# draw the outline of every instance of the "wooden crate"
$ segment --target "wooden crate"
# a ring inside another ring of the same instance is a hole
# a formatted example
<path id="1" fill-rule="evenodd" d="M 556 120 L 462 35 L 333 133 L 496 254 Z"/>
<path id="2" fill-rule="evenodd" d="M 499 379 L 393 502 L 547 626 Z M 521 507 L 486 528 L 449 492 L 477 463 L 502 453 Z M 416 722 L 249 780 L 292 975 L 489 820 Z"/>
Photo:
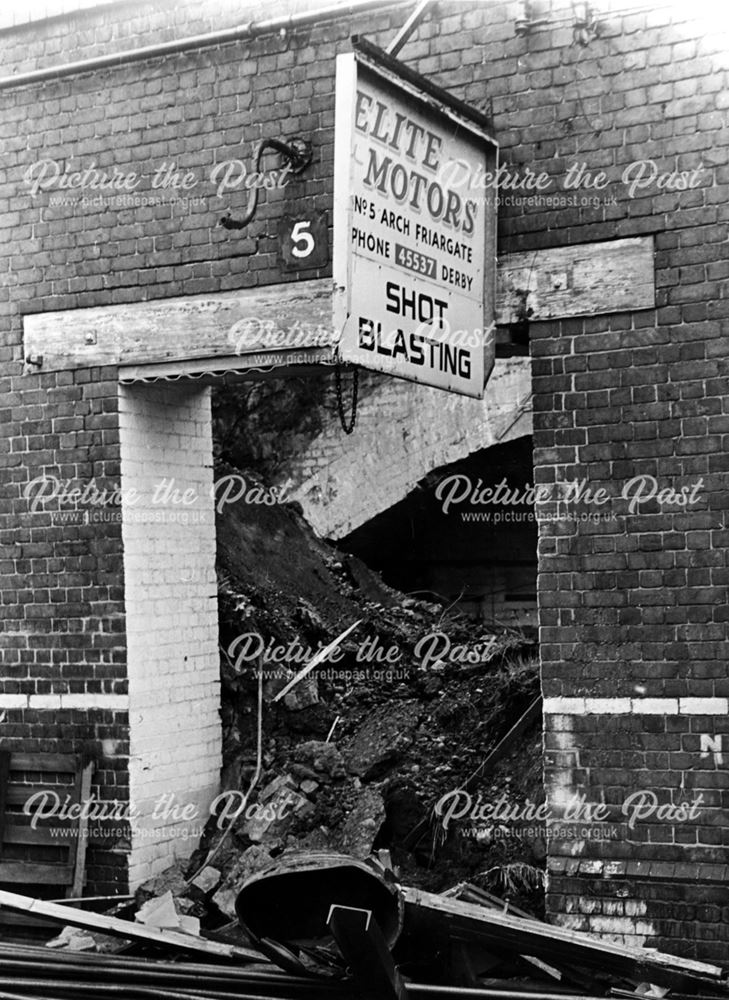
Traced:
<path id="1" fill-rule="evenodd" d="M 93 763 L 83 764 L 79 756 L 48 753 L 26 754 L 0 749 L 0 886 L 16 888 L 21 885 L 34 895 L 70 898 L 82 896 L 85 877 L 85 860 L 87 843 L 88 821 L 83 814 L 70 820 L 52 816 L 33 824 L 22 808 L 32 794 L 45 791 L 56 794 L 65 808 L 81 805 L 90 798 Z M 0 923 L 32 923 L 37 926 L 39 921 L 19 915 L 0 912 Z"/>

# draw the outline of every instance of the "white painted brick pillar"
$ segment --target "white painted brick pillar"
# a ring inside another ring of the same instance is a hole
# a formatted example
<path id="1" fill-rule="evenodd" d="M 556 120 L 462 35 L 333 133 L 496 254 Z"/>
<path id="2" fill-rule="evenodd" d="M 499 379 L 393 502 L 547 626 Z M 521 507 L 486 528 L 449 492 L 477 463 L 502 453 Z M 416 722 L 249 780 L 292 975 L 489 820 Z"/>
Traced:
<path id="1" fill-rule="evenodd" d="M 130 738 L 130 801 L 138 815 L 133 824 L 129 877 L 131 889 L 193 851 L 219 788 L 221 754 L 220 695 L 211 422 L 210 390 L 190 383 L 120 386 L 120 428 L 125 600 L 128 661 Z"/>

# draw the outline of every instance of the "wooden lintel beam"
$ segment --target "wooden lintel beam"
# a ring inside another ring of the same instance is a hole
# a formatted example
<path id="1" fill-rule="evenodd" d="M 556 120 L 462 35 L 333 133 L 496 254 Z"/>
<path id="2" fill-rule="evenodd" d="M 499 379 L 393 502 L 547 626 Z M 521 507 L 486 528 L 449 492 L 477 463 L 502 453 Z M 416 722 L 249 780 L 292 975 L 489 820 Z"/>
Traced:
<path id="1" fill-rule="evenodd" d="M 510 325 L 523 320 L 534 321 L 641 310 L 655 307 L 654 241 L 652 236 L 646 236 L 509 254 L 499 260 L 497 270 L 496 325 Z"/>
<path id="2" fill-rule="evenodd" d="M 28 315 L 24 317 L 24 353 L 27 373 L 102 366 L 158 364 L 174 361 L 232 356 L 240 364 L 241 358 L 290 349 L 306 352 L 310 348 L 330 346 L 333 342 L 331 306 L 332 298 L 331 280 L 321 279 L 208 295 L 196 295 L 133 303 Z"/>
<path id="3" fill-rule="evenodd" d="M 42 372 L 102 366 L 161 364 L 195 359 L 232 357 L 246 361 L 267 352 L 331 348 L 337 342 L 332 323 L 332 280 L 318 279 L 208 295 L 199 295 L 28 315 L 24 316 L 24 354 L 27 372 Z M 497 267 L 496 325 L 655 308 L 654 254 L 653 237 L 648 236 L 509 254 L 499 259 Z"/>

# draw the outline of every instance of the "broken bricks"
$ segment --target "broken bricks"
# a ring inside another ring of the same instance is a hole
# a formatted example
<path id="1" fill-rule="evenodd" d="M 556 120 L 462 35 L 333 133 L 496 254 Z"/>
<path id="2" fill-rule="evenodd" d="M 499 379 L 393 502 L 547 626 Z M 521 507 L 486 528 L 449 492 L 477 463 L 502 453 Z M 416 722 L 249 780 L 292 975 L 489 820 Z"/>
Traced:
<path id="1" fill-rule="evenodd" d="M 350 771 L 365 780 L 372 780 L 382 776 L 395 764 L 405 748 L 412 743 L 414 732 L 423 711 L 419 703 L 414 700 L 384 704 L 373 711 L 350 741 L 346 749 L 346 762 Z"/>
<path id="2" fill-rule="evenodd" d="M 258 807 L 255 814 L 243 824 L 243 833 L 255 844 L 267 839 L 280 837 L 287 831 L 295 815 L 305 816 L 314 809 L 311 802 L 296 790 L 294 779 L 289 775 L 283 775 L 276 778 L 264 788 L 259 797 Z"/>
<path id="3" fill-rule="evenodd" d="M 235 901 L 244 883 L 255 873 L 270 866 L 273 861 L 272 856 L 266 848 L 258 844 L 254 844 L 239 854 L 231 868 L 227 871 L 221 884 L 211 899 L 213 903 L 230 920 L 236 919 Z"/>
<path id="4" fill-rule="evenodd" d="M 364 1000 L 403 1000 L 422 991 L 438 997 L 456 993 L 476 997 L 501 996 L 506 1000 L 553 993 L 556 985 L 588 1000 L 609 993 L 626 997 L 661 996 L 669 992 L 706 997 L 728 997 L 727 972 L 720 967 L 617 943 L 534 920 L 474 886 L 461 884 L 441 896 L 395 883 L 394 873 L 371 859 L 364 862 L 342 854 L 292 854 L 273 859 L 258 845 L 246 852 L 247 876 L 236 895 L 235 908 L 243 932 L 260 948 L 260 952 L 185 934 L 184 900 L 175 900 L 170 889 L 146 902 L 133 922 L 0 891 L 0 906 L 84 929 L 81 935 L 66 929 L 54 943 L 57 947 L 86 950 L 102 932 L 172 952 L 200 952 L 221 960 L 258 963 L 254 972 L 258 997 L 287 995 L 282 976 L 260 965 L 263 955 L 288 972 L 301 976 L 320 994 L 350 1000 L 353 991 Z M 170 975 L 190 984 L 199 966 L 177 961 L 169 965 Z M 103 976 L 107 961 L 112 978 L 117 955 L 94 955 L 90 977 Z M 246 875 L 242 864 L 227 876 L 229 883 Z M 14 956 L 3 957 L 5 976 L 12 975 Z M 177 872 L 161 876 L 159 884 L 175 884 Z M 143 965 L 137 961 L 135 976 L 143 978 Z M 77 964 L 72 975 L 81 976 L 85 965 Z M 82 963 L 82 957 L 68 956 L 66 962 Z M 33 969 L 36 986 L 44 972 Z M 220 975 L 236 975 L 227 964 Z M 10 983 L 1 976 L 0 991 Z M 213 872 L 204 881 L 212 885 Z M 22 992 L 12 996 L 39 996 Z"/>
<path id="5" fill-rule="evenodd" d="M 341 834 L 341 848 L 343 852 L 355 858 L 363 860 L 371 854 L 375 840 L 385 819 L 385 804 L 382 796 L 376 788 L 370 786 L 360 790 L 356 801 L 345 821 Z"/>

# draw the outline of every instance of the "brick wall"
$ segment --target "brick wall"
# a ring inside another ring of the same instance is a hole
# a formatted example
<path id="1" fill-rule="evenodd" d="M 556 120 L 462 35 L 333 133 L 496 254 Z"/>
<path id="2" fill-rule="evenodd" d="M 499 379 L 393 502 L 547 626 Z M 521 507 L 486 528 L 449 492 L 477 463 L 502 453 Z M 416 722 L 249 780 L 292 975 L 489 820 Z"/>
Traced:
<path id="1" fill-rule="evenodd" d="M 210 391 L 194 385 L 120 386 L 121 471 L 130 745 L 130 802 L 141 818 L 134 825 L 129 863 L 130 886 L 134 887 L 166 868 L 174 856 L 188 856 L 198 839 L 219 786 L 221 755 L 220 699 Z"/>
<path id="2" fill-rule="evenodd" d="M 78 509 L 63 498 L 68 484 L 94 483 L 100 492 L 119 479 L 115 373 L 104 369 L 25 380 L 8 358 L 17 351 L 5 325 L 2 336 L 3 376 L 0 380 L 0 420 L 3 432 L 0 442 L 0 572 L 2 611 L 0 630 L 0 739 L 11 751 L 76 753 L 96 760 L 93 795 L 125 801 L 128 794 L 127 686 L 125 666 L 123 589 L 118 570 L 121 560 L 121 525 L 117 519 L 92 524 L 85 518 L 88 508 Z M 88 859 L 88 879 L 102 891 L 124 891 L 124 855 L 116 850 L 121 839 L 113 833 L 92 844 Z M 6 282 L 1 305 L 6 325 L 17 306 L 11 302 L 12 285 Z"/>
<path id="3" fill-rule="evenodd" d="M 521 3 L 439 3 L 402 52 L 403 60 L 493 116 L 504 163 L 519 175 L 545 173 L 552 200 L 517 189 L 500 205 L 500 253 L 650 233 L 656 237 L 656 310 L 532 325 L 536 475 L 543 484 L 583 478 L 615 498 L 612 520 L 543 520 L 539 552 L 548 785 L 556 806 L 576 790 L 615 806 L 626 793 L 650 785 L 664 800 L 690 790 L 705 795 L 699 822 L 650 824 L 615 841 L 552 843 L 549 903 L 554 914 L 582 926 L 708 957 L 723 958 L 726 946 L 724 847 L 727 771 L 716 749 L 701 756 L 702 738 L 716 748 L 725 723 L 726 666 L 727 278 L 727 39 L 699 6 L 659 5 L 642 13 L 603 15 L 598 33 L 576 38 L 569 5 L 555 4 L 554 27 L 516 34 Z M 240 288 L 279 280 L 273 219 L 293 205 L 330 209 L 333 59 L 353 30 L 385 45 L 405 18 L 405 11 L 384 9 L 381 13 L 0 91 L 5 156 L 0 191 L 0 223 L 10 235 L 0 250 L 2 465 L 1 512 L 3 631 L 3 737 L 21 743 L 100 740 L 114 719 L 85 712 L 60 732 L 57 711 L 29 700 L 40 694 L 126 697 L 119 524 L 54 526 L 46 514 L 33 515 L 23 486 L 42 472 L 119 477 L 114 370 L 21 376 L 22 313 Z M 23 182 L 24 173 L 41 155 L 61 162 L 137 171 L 145 178 L 137 193 L 152 195 L 151 178 L 162 160 L 197 174 L 197 200 L 123 206 L 51 205 L 49 191 L 33 199 Z M 264 133 L 311 136 L 317 169 L 269 198 L 252 230 L 232 237 L 216 226 L 222 211 L 241 209 L 243 197 L 217 198 L 206 178 L 214 164 L 248 153 Z M 188 32 L 213 16 L 195 5 L 163 4 L 158 22 L 142 4 L 86 11 L 75 58 Z M 33 67 L 67 59 L 77 22 L 60 19 L 36 33 L 5 31 L 0 40 L 6 66 Z M 646 504 L 631 514 L 619 494 L 624 483 L 642 472 L 679 489 L 703 478 L 700 501 L 685 510 Z M 660 173 L 699 170 L 696 186 L 676 191 L 654 182 L 630 191 L 632 162 L 651 159 Z M 565 189 L 573 165 L 606 174 L 600 192 Z M 119 758 L 104 752 L 100 773 L 112 788 Z M 113 727 L 114 753 L 125 754 L 126 729 Z M 215 25 L 240 18 L 230 5 Z"/>
<path id="4" fill-rule="evenodd" d="M 556 31 L 521 41 L 522 93 L 500 80 L 493 98 L 497 124 L 507 121 L 518 131 L 518 158 L 557 177 L 572 159 L 606 171 L 616 202 L 599 209 L 568 207 L 560 212 L 503 212 L 501 246 L 527 248 L 644 233 L 655 233 L 657 309 L 638 313 L 531 325 L 535 403 L 535 476 L 544 485 L 585 480 L 591 489 L 605 489 L 606 503 L 548 505 L 539 535 L 539 575 L 547 786 L 556 817 L 550 849 L 549 910 L 568 926 L 716 960 L 726 959 L 726 857 L 729 774 L 721 754 L 715 752 L 727 729 L 727 430 L 727 297 L 727 194 L 726 93 L 727 53 L 722 36 L 674 8 L 607 20 L 598 37 L 579 53 Z M 634 194 L 619 179 L 633 160 L 652 158 L 660 171 L 703 169 L 696 189 L 671 192 L 652 184 Z M 630 508 L 626 484 L 639 475 L 655 477 L 660 490 L 699 488 L 696 501 L 684 507 L 654 500 Z M 566 820 L 576 795 L 605 806 L 606 834 Z M 630 827 L 623 803 L 638 791 L 646 789 L 645 816 Z M 699 800 L 697 812 L 683 819 L 665 807 Z"/>
<path id="5" fill-rule="evenodd" d="M 334 54 L 358 25 L 346 18 L 292 35 L 277 34 L 0 91 L 4 156 L 0 181 L 0 222 L 5 236 L 0 249 L 0 539 L 0 741 L 12 749 L 63 751 L 92 755 L 97 761 L 96 796 L 124 801 L 129 795 L 129 751 L 127 649 L 121 516 L 86 519 L 95 509 L 88 499 L 48 495 L 54 488 L 114 493 L 120 486 L 118 371 L 113 367 L 23 374 L 22 322 L 24 314 L 246 287 L 279 281 L 274 220 L 291 206 L 330 207 Z M 239 5 L 156 4 L 113 4 L 38 24 L 0 31 L 0 49 L 7 72 L 20 72 L 241 23 Z M 267 198 L 252 229 L 232 239 L 217 223 L 224 211 L 242 209 L 245 192 L 218 199 L 208 176 L 217 163 L 241 157 L 249 168 L 252 147 L 265 135 L 311 134 L 318 171 Z M 76 192 L 54 189 L 33 196 L 23 176 L 41 160 L 55 160 L 61 172 L 87 169 L 133 171 L 139 174 L 138 201 L 113 200 L 114 191 L 89 190 L 83 203 Z M 130 845 L 128 832 L 109 824 L 89 856 L 87 889 L 92 892 L 126 891 Z M 196 175 L 199 190 L 176 200 L 174 189 L 153 191 L 152 178 L 163 163 Z M 208 787 L 215 751 L 213 733 L 200 737 L 204 774 L 191 773 L 185 790 L 198 799 Z M 389 37 L 401 19 L 386 10 L 366 22 Z M 34 480 L 44 476 L 51 484 L 33 511 Z M 324 276 L 326 269 L 303 274 L 308 278 Z"/>
<path id="6" fill-rule="evenodd" d="M 726 961 L 728 773 L 722 752 L 727 724 L 727 429 L 727 273 L 729 151 L 726 140 L 727 35 L 702 10 L 665 5 L 629 16 L 605 15 L 596 37 L 577 45 L 570 22 L 519 37 L 514 30 L 520 4 L 495 4 L 488 9 L 489 30 L 468 54 L 477 67 L 460 58 L 464 27 L 474 23 L 475 11 L 443 18 L 406 51 L 422 57 L 418 67 L 475 102 L 490 101 L 504 162 L 524 178 L 527 167 L 550 178 L 546 191 L 564 200 L 514 198 L 500 207 L 499 251 L 524 250 L 649 233 L 656 235 L 656 310 L 532 324 L 536 480 L 544 485 L 584 480 L 611 498 L 606 505 L 545 505 L 538 546 L 547 788 L 556 818 L 550 848 L 548 907 L 554 918 L 574 927 L 695 956 Z M 699 500 L 683 508 L 653 501 L 630 511 L 621 491 L 633 476 L 655 476 L 659 489 L 690 490 L 702 478 Z M 594 839 L 598 822 L 581 837 L 583 823 L 571 832 L 563 814 L 576 795 L 605 806 L 612 830 Z M 657 174 L 700 169 L 695 188 L 671 190 L 655 181 L 631 191 L 636 160 L 653 160 Z M 606 174 L 601 201 L 590 203 L 594 191 L 567 190 L 565 179 L 574 163 Z M 621 808 L 627 797 L 644 789 L 656 794 L 656 810 L 630 828 Z M 689 802 L 703 796 L 697 815 L 673 820 L 657 807 Z"/>
<path id="7" fill-rule="evenodd" d="M 314 0 L 246 0 L 245 7 L 235 0 L 199 0 L 195 3 L 141 3 L 137 0 L 46 0 L 44 12 L 35 4 L 27 11 L 18 8 L 3 15 L 0 19 L 4 57 L 3 74 L 11 75 L 162 43 L 236 27 L 277 17 L 304 14 L 323 7 Z M 48 15 L 41 20 L 41 13 Z"/>

